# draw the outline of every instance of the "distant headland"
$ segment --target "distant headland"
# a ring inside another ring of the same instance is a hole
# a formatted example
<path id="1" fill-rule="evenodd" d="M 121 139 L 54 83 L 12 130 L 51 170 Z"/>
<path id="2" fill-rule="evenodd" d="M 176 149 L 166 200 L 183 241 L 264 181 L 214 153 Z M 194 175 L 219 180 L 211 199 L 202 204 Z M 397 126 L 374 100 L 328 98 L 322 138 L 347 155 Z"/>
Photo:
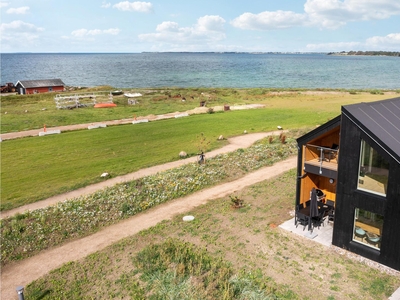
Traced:
<path id="1" fill-rule="evenodd" d="M 328 55 L 341 55 L 346 56 L 353 55 L 374 56 L 391 56 L 400 57 L 400 52 L 381 51 L 351 51 L 345 52 L 347 51 L 344 51 L 340 52 L 329 52 Z"/>

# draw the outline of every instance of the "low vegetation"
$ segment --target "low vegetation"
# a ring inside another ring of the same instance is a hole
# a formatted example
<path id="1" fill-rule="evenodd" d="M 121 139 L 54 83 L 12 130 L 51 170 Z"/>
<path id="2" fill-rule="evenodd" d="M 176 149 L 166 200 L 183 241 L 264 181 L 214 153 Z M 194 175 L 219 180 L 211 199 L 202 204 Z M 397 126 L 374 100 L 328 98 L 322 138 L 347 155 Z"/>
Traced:
<path id="1" fill-rule="evenodd" d="M 270 143 L 268 139 L 261 140 L 251 147 L 208 159 L 206 164 L 200 165 L 193 163 L 112 187 L 79 198 L 57 203 L 56 205 L 32 211 L 28 211 L 0 221 L 2 251 L 1 256 L 2 265 L 14 260 L 26 258 L 42 250 L 59 244 L 66 241 L 84 236 L 94 232 L 101 228 L 115 223 L 161 203 L 184 196 L 212 185 L 238 178 L 246 173 L 274 163 L 295 154 L 297 150 L 293 137 L 283 144 L 277 137 L 275 143 Z"/>
<path id="2" fill-rule="evenodd" d="M 133 106 L 127 105 L 125 96 L 115 97 L 120 103 L 116 109 L 106 109 L 82 108 L 71 110 L 57 110 L 53 101 L 54 94 L 44 94 L 1 97 L 1 129 L 3 133 L 18 130 L 55 126 L 116 119 L 133 118 L 133 115 L 162 114 L 173 111 L 184 111 L 198 106 L 199 99 L 205 99 L 208 106 L 228 104 L 262 103 L 266 108 L 241 111 L 231 111 L 200 115 L 193 115 L 187 118 L 160 121 L 134 125 L 116 126 L 93 130 L 83 130 L 72 132 L 64 132 L 60 135 L 27 138 L 3 141 L 1 154 L 2 166 L 1 178 L 2 184 L 0 210 L 6 210 L 79 188 L 102 180 L 99 175 L 106 171 L 112 177 L 126 174 L 147 167 L 179 159 L 178 153 L 183 150 L 191 156 L 197 154 L 196 139 L 201 132 L 211 142 L 205 152 L 224 145 L 225 141 L 216 141 L 220 134 L 226 137 L 242 134 L 245 129 L 248 133 L 275 130 L 278 124 L 285 129 L 294 129 L 318 125 L 340 114 L 340 105 L 395 97 L 365 92 L 354 94 L 347 92 L 318 90 L 310 92 L 302 90 L 250 89 L 160 89 L 157 90 L 138 90 L 145 95 L 138 105 Z"/>
<path id="3" fill-rule="evenodd" d="M 184 222 L 181 215 L 112 245 L 77 262 L 69 262 L 25 287 L 26 299 L 229 299 L 387 299 L 398 286 L 400 276 L 385 273 L 342 255 L 337 251 L 281 229 L 277 226 L 290 218 L 294 207 L 296 171 L 292 170 L 276 178 L 255 185 L 192 210 L 194 221 Z M 302 90 L 248 89 L 174 89 L 134 90 L 145 94 L 138 105 L 128 106 L 124 97 L 114 97 L 118 107 L 109 111 L 87 108 L 56 111 L 52 95 L 6 96 L 1 99 L 1 133 L 37 128 L 118 119 L 191 109 L 204 99 L 208 106 L 259 103 L 265 104 L 265 109 L 219 113 L 213 110 L 204 115 L 132 126 L 116 126 L 92 131 L 84 130 L 40 138 L 27 138 L 2 142 L 1 209 L 8 209 L 102 180 L 99 175 L 107 170 L 112 178 L 144 167 L 178 159 L 178 153 L 183 150 L 191 156 L 197 154 L 199 134 L 207 142 L 206 152 L 227 143 L 216 139 L 221 134 L 226 137 L 243 133 L 275 130 L 278 124 L 285 129 L 313 127 L 339 115 L 341 105 L 390 98 L 400 91 L 346 91 L 318 90 L 310 92 Z M 246 173 L 297 153 L 294 139 L 301 133 L 292 132 L 277 138 L 267 138 L 252 147 L 210 159 L 203 165 L 193 164 L 102 190 L 94 194 L 60 203 L 55 206 L 0 220 L 2 266 L 9 267 L 10 262 L 31 256 L 43 250 L 87 235 L 158 204 L 220 182 L 232 180 Z"/>
<path id="4" fill-rule="evenodd" d="M 285 107 L 288 102 L 291 108 L 296 109 L 303 107 L 313 101 L 323 101 L 325 105 L 309 106 L 312 111 L 327 106 L 322 109 L 340 109 L 340 105 L 356 102 L 378 100 L 388 98 L 391 96 L 381 97 L 385 93 L 400 93 L 400 90 L 390 91 L 380 90 L 380 94 L 370 94 L 368 90 L 345 90 L 317 89 L 313 91 L 302 89 L 287 89 L 261 88 L 243 89 L 221 88 L 212 89 L 208 88 L 166 88 L 164 89 L 134 89 L 124 91 L 144 94 L 135 105 L 129 105 L 126 96 L 113 96 L 113 101 L 118 106 L 112 109 L 96 109 L 90 107 L 71 109 L 57 109 L 54 99 L 55 93 L 27 95 L 13 95 L 1 97 L 1 133 L 20 131 L 34 129 L 41 129 L 45 124 L 47 128 L 58 126 L 106 121 L 120 119 L 132 119 L 136 116 L 156 115 L 179 111 L 183 112 L 198 107 L 200 102 L 204 101 L 207 107 L 258 103 L 281 107 Z M 98 87 L 65 92 L 64 95 L 69 95 L 89 93 L 98 93 L 102 95 L 113 90 L 113 87 Z M 354 93 L 349 97 L 349 92 Z"/>
<path id="5" fill-rule="evenodd" d="M 25 290 L 26 299 L 83 299 L 87 298 L 108 299 L 116 298 L 141 299 L 302 299 L 328 299 L 332 300 L 361 299 L 387 299 L 397 287 L 400 277 L 382 272 L 358 261 L 354 261 L 329 248 L 281 229 L 277 225 L 290 218 L 289 212 L 293 210 L 296 171 L 292 170 L 280 176 L 239 191 L 234 195 L 245 201 L 241 209 L 232 209 L 230 196 L 214 200 L 189 212 L 195 219 L 190 222 L 182 221 L 183 214 L 176 216 L 173 220 L 163 221 L 156 226 L 116 243 L 77 262 L 70 262 L 27 286 Z"/>

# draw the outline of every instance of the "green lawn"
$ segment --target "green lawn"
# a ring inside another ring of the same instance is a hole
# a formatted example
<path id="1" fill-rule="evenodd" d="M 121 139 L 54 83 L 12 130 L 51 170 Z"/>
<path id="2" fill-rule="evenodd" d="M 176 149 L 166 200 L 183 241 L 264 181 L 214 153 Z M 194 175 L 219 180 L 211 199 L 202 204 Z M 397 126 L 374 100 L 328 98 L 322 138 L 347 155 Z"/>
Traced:
<path id="1" fill-rule="evenodd" d="M 340 111 L 340 105 L 344 104 L 385 99 L 395 96 L 388 96 L 381 92 L 372 91 L 368 92 L 342 91 L 335 90 L 324 93 L 317 89 L 313 95 L 304 90 L 252 89 L 238 89 L 220 88 L 216 89 L 202 88 L 181 89 L 177 88 L 166 88 L 162 89 L 136 89 L 131 91 L 143 93 L 142 97 L 137 98 L 139 105 L 128 105 L 126 96 L 113 96 L 113 100 L 118 106 L 112 109 L 95 109 L 91 107 L 68 110 L 69 109 L 57 109 L 54 101 L 55 93 L 28 95 L 16 95 L 1 97 L 1 133 L 13 132 L 26 130 L 43 128 L 44 123 L 48 127 L 104 121 L 109 120 L 133 118 L 135 116 L 155 115 L 179 111 L 187 111 L 199 106 L 199 101 L 206 101 L 207 107 L 226 105 L 233 105 L 255 103 L 265 104 L 272 107 L 289 107 L 296 109 L 318 108 L 324 110 L 333 110 Z M 85 89 L 73 92 L 64 93 L 64 95 L 71 94 L 97 93 L 97 102 L 108 101 L 107 92 L 111 91 L 112 87 L 100 87 L 89 89 Z M 183 96 L 186 101 L 181 101 Z"/>
<path id="2" fill-rule="evenodd" d="M 125 174 L 146 167 L 178 159 L 178 153 L 183 150 L 190 155 L 197 153 L 200 140 L 199 136 L 202 132 L 210 142 L 207 151 L 222 146 L 222 142 L 216 141 L 219 135 L 226 137 L 242 134 L 245 129 L 248 133 L 276 130 L 277 124 L 286 129 L 297 129 L 321 124 L 340 114 L 340 105 L 395 97 L 377 94 L 365 93 L 351 94 L 347 92 L 323 93 L 316 92 L 312 94 L 288 91 L 281 93 L 260 89 L 237 90 L 233 89 L 172 89 L 166 90 L 142 91 L 145 95 L 138 106 L 127 106 L 125 98 L 118 98 L 120 103 L 117 109 L 105 109 L 83 108 L 72 110 L 57 110 L 53 101 L 54 94 L 12 96 L 2 97 L 1 120 L 2 132 L 39 128 L 45 123 L 47 127 L 124 118 L 132 118 L 134 114 L 141 116 L 151 113 L 160 114 L 175 111 L 184 111 L 198 106 L 199 99 L 207 98 L 207 105 L 261 103 L 265 105 L 265 109 L 257 109 L 198 115 L 182 118 L 132 125 L 125 125 L 92 130 L 84 130 L 43 137 L 32 137 L 14 140 L 6 140 L 1 143 L 1 210 L 6 210 L 39 200 L 100 181 L 100 174 L 107 172 L 114 176 Z M 177 95 L 185 96 L 185 103 Z"/>
<path id="3" fill-rule="evenodd" d="M 8 209 L 81 187 L 101 180 L 100 174 L 107 171 L 112 176 L 124 174 L 146 167 L 178 159 L 179 152 L 183 150 L 190 155 L 195 155 L 198 151 L 201 132 L 210 143 L 207 150 L 222 146 L 223 142 L 217 142 L 218 135 L 231 136 L 242 134 L 244 130 L 250 132 L 257 132 L 275 130 L 277 124 L 286 128 L 296 128 L 300 126 L 316 124 L 321 118 L 327 120 L 335 115 L 326 113 L 311 115 L 307 112 L 296 112 L 290 109 L 257 109 L 251 110 L 198 115 L 182 118 L 131 125 L 116 126 L 94 130 L 84 130 L 41 137 L 35 137 L 4 141 L 2 145 L 2 161 L 1 176 L 2 210 Z"/>

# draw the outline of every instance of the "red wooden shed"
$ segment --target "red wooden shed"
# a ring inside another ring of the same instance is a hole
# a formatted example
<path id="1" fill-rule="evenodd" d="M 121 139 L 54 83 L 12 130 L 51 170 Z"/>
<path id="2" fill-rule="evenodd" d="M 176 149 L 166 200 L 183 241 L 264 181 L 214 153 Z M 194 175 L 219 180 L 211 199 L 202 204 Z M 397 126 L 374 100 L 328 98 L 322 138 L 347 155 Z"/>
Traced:
<path id="1" fill-rule="evenodd" d="M 50 92 L 60 92 L 64 91 L 64 87 L 65 85 L 62 81 L 61 79 L 46 79 L 44 80 L 22 80 L 17 82 L 15 86 L 16 86 L 16 89 L 19 94 L 30 94 Z"/>

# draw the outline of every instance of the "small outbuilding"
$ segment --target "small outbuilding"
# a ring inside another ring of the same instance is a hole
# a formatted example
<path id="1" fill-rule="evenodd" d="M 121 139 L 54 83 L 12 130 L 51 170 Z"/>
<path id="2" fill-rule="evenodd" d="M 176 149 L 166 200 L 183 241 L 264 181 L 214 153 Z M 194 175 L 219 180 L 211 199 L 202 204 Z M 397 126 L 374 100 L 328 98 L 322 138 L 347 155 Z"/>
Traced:
<path id="1" fill-rule="evenodd" d="M 16 86 L 16 91 L 20 94 L 31 94 L 51 92 L 60 92 L 64 91 L 64 87 L 65 85 L 61 79 L 47 79 L 43 80 L 26 80 L 18 81 L 15 86 Z"/>

